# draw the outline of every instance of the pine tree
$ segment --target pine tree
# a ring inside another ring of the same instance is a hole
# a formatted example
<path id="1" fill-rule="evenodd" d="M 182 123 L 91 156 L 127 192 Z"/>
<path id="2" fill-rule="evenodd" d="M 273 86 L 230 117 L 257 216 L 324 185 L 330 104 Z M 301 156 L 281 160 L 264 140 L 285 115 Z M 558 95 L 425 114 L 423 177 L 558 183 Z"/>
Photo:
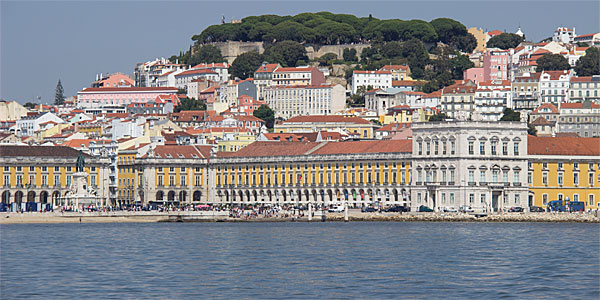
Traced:
<path id="1" fill-rule="evenodd" d="M 60 79 L 59 79 L 58 83 L 57 83 L 55 95 L 55 100 L 54 104 L 57 105 L 63 105 L 65 101 L 64 92 L 63 86 L 62 85 Z"/>

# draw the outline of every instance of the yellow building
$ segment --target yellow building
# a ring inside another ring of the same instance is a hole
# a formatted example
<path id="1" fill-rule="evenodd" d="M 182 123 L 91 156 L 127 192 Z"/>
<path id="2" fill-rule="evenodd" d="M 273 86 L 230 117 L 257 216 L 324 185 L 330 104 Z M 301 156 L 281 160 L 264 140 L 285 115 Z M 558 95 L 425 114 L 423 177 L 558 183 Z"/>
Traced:
<path id="1" fill-rule="evenodd" d="M 256 136 L 252 134 L 244 133 L 236 133 L 233 137 L 225 139 L 219 140 L 217 141 L 218 147 L 218 151 L 233 152 L 237 151 L 252 143 L 256 141 Z"/>
<path id="2" fill-rule="evenodd" d="M 396 81 L 399 80 L 412 80 L 410 68 L 408 65 L 385 65 L 379 70 L 386 71 L 391 71 L 392 75 L 392 80 Z"/>
<path id="3" fill-rule="evenodd" d="M 336 142 L 296 142 L 278 141 L 256 142 L 235 153 L 219 153 L 217 158 L 211 160 L 215 181 L 214 203 L 230 204 L 293 205 L 304 205 L 308 203 L 324 206 L 346 202 L 351 206 L 358 207 L 371 204 L 388 205 L 408 205 L 408 189 L 410 182 L 410 153 L 412 149 L 412 142 L 408 140 L 401 141 L 358 141 Z"/>
<path id="4" fill-rule="evenodd" d="M 138 151 L 135 146 L 128 149 L 119 150 L 117 158 L 117 200 L 121 206 L 121 207 L 126 204 L 134 204 L 137 173 L 137 169 L 135 165 Z"/>
<path id="5" fill-rule="evenodd" d="M 530 205 L 546 208 L 548 202 L 556 200 L 585 201 L 585 209 L 599 209 L 600 191 L 600 138 L 558 137 L 539 137 L 529 136 L 528 141 L 529 166 L 528 179 L 530 194 Z"/>
<path id="6" fill-rule="evenodd" d="M 375 125 L 369 121 L 358 117 L 334 115 L 312 115 L 308 116 L 299 116 L 293 117 L 279 124 L 274 124 L 274 132 L 279 133 L 296 133 L 309 132 L 328 131 L 344 133 L 354 137 L 357 137 L 367 139 L 374 138 L 374 133 Z"/>
<path id="7" fill-rule="evenodd" d="M 72 177 L 75 172 L 75 163 L 80 152 L 70 147 L 56 146 L 0 146 L 0 181 L 2 205 L 1 209 L 6 209 L 12 211 L 39 211 L 56 208 L 60 205 L 66 205 L 65 196 L 71 188 Z M 96 194 L 98 203 L 105 203 L 107 193 L 103 180 L 107 175 L 108 160 L 97 158 L 84 154 L 85 160 L 85 171 L 88 175 L 87 184 Z"/>
<path id="8" fill-rule="evenodd" d="M 135 165 L 137 172 L 135 202 L 144 205 L 170 205 L 177 206 L 187 204 L 209 203 L 208 192 L 209 188 L 208 163 L 211 153 L 212 146 L 172 145 L 161 145 L 153 148 L 136 160 Z"/>
<path id="9" fill-rule="evenodd" d="M 468 29 L 468 33 L 471 33 L 475 38 L 477 42 L 477 45 L 474 51 L 477 51 L 482 52 L 486 51 L 487 38 L 487 34 L 481 29 L 475 28 L 477 27 L 473 27 Z"/>

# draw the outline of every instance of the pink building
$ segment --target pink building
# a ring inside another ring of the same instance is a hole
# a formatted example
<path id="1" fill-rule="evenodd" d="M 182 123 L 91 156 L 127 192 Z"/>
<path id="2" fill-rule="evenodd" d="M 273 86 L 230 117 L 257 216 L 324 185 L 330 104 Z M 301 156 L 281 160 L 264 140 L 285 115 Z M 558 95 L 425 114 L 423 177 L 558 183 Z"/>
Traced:
<path id="1" fill-rule="evenodd" d="M 484 81 L 495 80 L 508 80 L 508 72 L 509 58 L 510 54 L 508 50 L 488 50 L 484 55 L 483 70 L 484 68 Z"/>
<path id="2" fill-rule="evenodd" d="M 116 73 L 111 75 L 107 74 L 107 76 L 103 78 L 98 77 L 96 81 L 92 83 L 92 87 L 101 87 L 105 88 L 112 87 L 132 87 L 135 85 L 135 81 L 128 76 L 124 74 L 120 73 Z"/>
<path id="3" fill-rule="evenodd" d="M 484 69 L 482 68 L 472 68 L 465 70 L 463 73 L 463 80 L 470 80 L 478 84 L 484 81 Z"/>
<path id="4" fill-rule="evenodd" d="M 243 114 L 246 115 L 253 115 L 254 110 L 258 109 L 261 105 L 266 103 L 264 101 L 256 100 L 252 97 L 246 95 L 242 95 L 237 98 L 237 108 L 238 112 Z"/>
<path id="5" fill-rule="evenodd" d="M 145 103 L 152 102 L 160 95 L 174 95 L 178 92 L 177 88 L 171 87 L 128 87 L 116 88 L 109 87 L 105 88 L 87 88 L 78 92 L 77 106 L 80 108 L 96 108 L 106 106 L 126 106 L 131 103 Z"/>

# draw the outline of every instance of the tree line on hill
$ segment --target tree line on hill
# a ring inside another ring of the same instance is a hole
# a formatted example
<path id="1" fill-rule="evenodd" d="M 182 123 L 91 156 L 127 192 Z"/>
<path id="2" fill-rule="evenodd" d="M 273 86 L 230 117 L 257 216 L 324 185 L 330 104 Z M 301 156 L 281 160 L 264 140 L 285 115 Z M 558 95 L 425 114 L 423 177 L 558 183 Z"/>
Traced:
<path id="1" fill-rule="evenodd" d="M 359 17 L 347 14 L 335 14 L 328 12 L 319 12 L 317 13 L 303 13 L 293 16 L 265 15 L 244 17 L 240 23 L 229 23 L 209 26 L 199 34 L 192 37 L 196 44 L 231 41 L 261 41 L 267 43 L 273 43 L 286 40 L 294 41 L 304 44 L 311 44 L 322 45 L 372 42 L 407 41 L 415 38 L 426 43 L 434 43 L 440 41 L 464 52 L 472 52 L 476 45 L 476 40 L 460 22 L 447 18 L 439 18 L 428 22 L 421 20 L 406 20 L 394 19 L 382 20 L 372 17 Z"/>

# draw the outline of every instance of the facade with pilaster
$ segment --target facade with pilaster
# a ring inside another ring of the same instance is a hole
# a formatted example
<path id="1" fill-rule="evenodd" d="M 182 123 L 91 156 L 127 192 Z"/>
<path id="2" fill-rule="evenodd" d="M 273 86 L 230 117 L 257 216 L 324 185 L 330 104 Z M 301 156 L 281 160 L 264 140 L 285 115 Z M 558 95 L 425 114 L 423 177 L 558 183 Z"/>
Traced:
<path id="1" fill-rule="evenodd" d="M 213 203 L 217 204 L 304 205 L 309 203 L 319 206 L 347 203 L 351 207 L 360 207 L 368 205 L 409 205 L 410 163 L 411 140 L 395 141 L 309 142 L 256 142 L 235 153 L 225 153 L 211 160 L 210 172 L 215 176 L 215 190 Z"/>
<path id="2" fill-rule="evenodd" d="M 441 122 L 413 123 L 411 127 L 413 135 L 412 165 L 411 204 L 414 211 L 423 204 L 437 211 L 447 207 L 459 208 L 463 206 L 469 206 L 477 212 L 488 212 L 505 210 L 513 206 L 525 206 L 527 202 L 526 174 L 527 170 L 527 127 L 525 122 L 446 121 Z"/>
<path id="3" fill-rule="evenodd" d="M 65 206 L 74 205 L 74 203 L 67 203 L 67 196 L 72 187 L 73 176 L 76 172 L 75 163 L 80 152 L 70 147 L 58 146 L 0 146 L 0 181 L 1 209 L 9 211 L 44 211 L 60 205 Z M 108 158 L 91 156 L 84 154 L 85 160 L 85 173 L 87 173 L 87 189 L 96 197 L 95 204 L 106 205 L 109 194 L 104 179 L 108 178 L 108 167 L 110 162 Z"/>

